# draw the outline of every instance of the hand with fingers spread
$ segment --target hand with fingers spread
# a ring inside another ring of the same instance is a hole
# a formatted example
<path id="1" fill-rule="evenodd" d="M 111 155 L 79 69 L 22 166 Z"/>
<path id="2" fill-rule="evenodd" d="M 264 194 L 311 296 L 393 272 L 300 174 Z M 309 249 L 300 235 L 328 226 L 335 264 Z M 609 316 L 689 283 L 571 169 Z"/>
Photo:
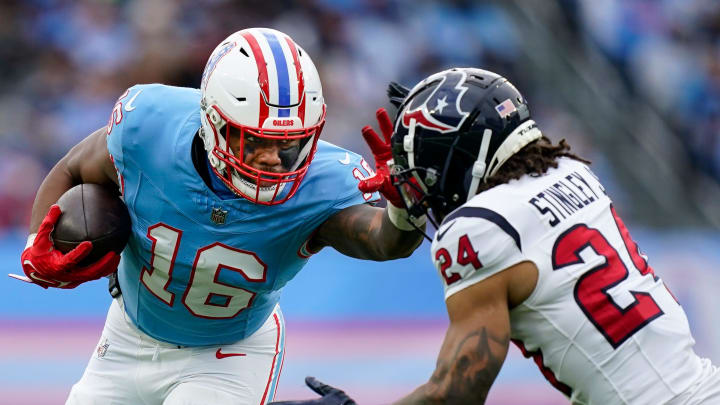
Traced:
<path id="1" fill-rule="evenodd" d="M 311 400 L 285 401 L 272 402 L 268 405 L 356 405 L 355 401 L 347 395 L 344 391 L 323 383 L 313 377 L 306 377 L 305 381 L 309 388 L 322 397 Z"/>
<path id="2" fill-rule="evenodd" d="M 35 237 L 30 239 L 28 245 L 21 255 L 22 266 L 27 279 L 15 277 L 38 285 L 44 288 L 52 287 L 68 289 L 73 288 L 85 282 L 101 278 L 110 274 L 116 270 L 120 260 L 120 255 L 115 252 L 110 252 L 93 264 L 81 268 L 76 265 L 92 251 L 92 243 L 88 241 L 83 242 L 65 254 L 55 249 L 50 235 L 62 212 L 58 205 L 53 205 L 42 222 Z"/>
<path id="3" fill-rule="evenodd" d="M 362 135 L 370 148 L 375 160 L 376 171 L 375 175 L 359 182 L 358 188 L 364 193 L 370 193 L 378 191 L 385 197 L 388 202 L 396 207 L 400 208 L 404 207 L 401 197 L 397 190 L 392 184 L 390 177 L 390 169 L 387 163 L 392 159 L 391 142 L 391 137 L 393 133 L 393 124 L 387 112 L 383 107 L 376 111 L 376 115 L 383 138 L 380 138 L 370 125 L 362 128 Z"/>

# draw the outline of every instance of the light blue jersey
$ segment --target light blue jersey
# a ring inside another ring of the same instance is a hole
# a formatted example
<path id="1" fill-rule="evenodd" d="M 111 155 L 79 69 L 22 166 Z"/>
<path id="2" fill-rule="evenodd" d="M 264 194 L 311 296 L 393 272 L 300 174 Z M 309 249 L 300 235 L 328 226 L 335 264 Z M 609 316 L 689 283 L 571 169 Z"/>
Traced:
<path id="1" fill-rule="evenodd" d="M 316 155 L 296 194 L 284 204 L 269 206 L 257 205 L 243 198 L 223 200 L 207 187 L 191 161 L 191 144 L 200 126 L 200 90 L 154 84 L 133 86 L 119 99 L 108 127 L 107 147 L 117 169 L 124 199 L 132 219 L 132 236 L 123 254 L 118 274 L 127 314 L 138 328 L 154 338 L 176 344 L 189 346 L 223 344 L 240 340 L 256 331 L 271 313 L 279 300 L 282 287 L 306 264 L 310 255 L 305 246 L 312 233 L 330 216 L 346 207 L 376 200 L 378 195 L 361 193 L 357 188 L 358 180 L 369 175 L 366 164 L 358 155 L 326 142 L 319 140 Z"/>

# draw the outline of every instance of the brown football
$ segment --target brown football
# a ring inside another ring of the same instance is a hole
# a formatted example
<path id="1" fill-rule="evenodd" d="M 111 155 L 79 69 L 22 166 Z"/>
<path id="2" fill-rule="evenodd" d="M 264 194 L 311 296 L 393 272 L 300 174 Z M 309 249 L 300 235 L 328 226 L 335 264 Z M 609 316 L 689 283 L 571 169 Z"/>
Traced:
<path id="1" fill-rule="evenodd" d="M 87 257 L 80 262 L 80 266 L 88 265 L 98 260 L 108 252 L 113 251 L 120 253 L 127 244 L 131 230 L 131 221 L 127 208 L 122 200 L 111 190 L 100 185 L 87 183 L 75 186 L 62 195 L 57 202 L 61 209 L 62 213 L 52 233 L 54 247 L 65 254 L 83 241 L 92 241 L 93 249 Z"/>

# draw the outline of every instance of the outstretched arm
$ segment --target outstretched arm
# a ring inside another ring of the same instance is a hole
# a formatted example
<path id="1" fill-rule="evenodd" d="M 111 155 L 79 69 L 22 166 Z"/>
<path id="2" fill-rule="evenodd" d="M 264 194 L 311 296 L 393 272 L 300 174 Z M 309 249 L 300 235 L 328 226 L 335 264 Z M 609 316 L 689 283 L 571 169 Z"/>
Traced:
<path id="1" fill-rule="evenodd" d="M 309 248 L 316 251 L 325 246 L 331 246 L 343 254 L 358 258 L 380 261 L 394 259 L 408 256 L 418 247 L 422 240 L 422 234 L 417 231 L 404 231 L 397 228 L 390 220 L 386 209 L 375 207 L 365 204 L 360 204 L 343 209 L 331 217 L 320 226 L 311 241 Z"/>
<path id="2" fill-rule="evenodd" d="M 392 158 L 390 142 L 393 131 L 393 124 L 386 110 L 381 108 L 376 113 L 383 138 L 379 137 L 370 126 L 365 126 L 361 131 L 373 154 L 376 166 L 376 172 L 372 177 L 362 180 L 357 187 L 364 193 L 380 192 L 387 201 L 387 208 L 383 209 L 364 204 L 348 207 L 337 213 L 319 227 L 309 246 L 311 249 L 318 250 L 324 246 L 331 246 L 342 253 L 354 257 L 379 261 L 407 257 L 418 247 L 424 235 L 419 230 L 425 230 L 425 218 L 410 219 L 397 189 L 392 185 L 388 163 Z"/>
<path id="3" fill-rule="evenodd" d="M 506 281 L 509 275 L 501 273 L 462 291 L 448 298 L 447 307 L 450 319 L 450 325 L 440 352 L 435 370 L 429 381 L 404 398 L 396 402 L 397 405 L 421 404 L 484 404 L 490 388 L 500 370 L 508 351 L 510 335 L 510 328 L 507 287 Z"/>
<path id="4" fill-rule="evenodd" d="M 458 404 L 483 404 L 494 381 L 507 355 L 510 337 L 510 309 L 520 304 L 532 293 L 537 281 L 537 268 L 530 262 L 521 262 L 502 271 L 449 297 L 446 302 L 450 320 L 450 324 L 438 358 L 436 368 L 429 381 L 407 396 L 394 403 L 395 405 Z M 329 387 L 328 393 L 342 392 L 342 398 L 318 392 L 323 396 L 318 399 L 282 402 L 277 405 L 352 405 L 356 404 L 345 393 L 335 388 Z"/>

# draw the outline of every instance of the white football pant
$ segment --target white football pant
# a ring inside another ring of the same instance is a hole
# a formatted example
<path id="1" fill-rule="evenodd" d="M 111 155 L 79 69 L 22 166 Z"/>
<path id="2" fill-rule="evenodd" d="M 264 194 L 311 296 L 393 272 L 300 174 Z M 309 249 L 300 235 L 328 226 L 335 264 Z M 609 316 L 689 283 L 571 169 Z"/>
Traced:
<path id="1" fill-rule="evenodd" d="M 80 381 L 73 386 L 66 405 L 156 405 L 243 404 L 262 405 L 273 400 L 282 366 L 284 351 L 284 321 L 279 306 L 257 332 L 245 339 L 229 345 L 193 347 L 181 347 L 156 340 L 135 327 L 125 314 L 121 300 L 115 299 L 111 305 L 101 338 Z"/>

